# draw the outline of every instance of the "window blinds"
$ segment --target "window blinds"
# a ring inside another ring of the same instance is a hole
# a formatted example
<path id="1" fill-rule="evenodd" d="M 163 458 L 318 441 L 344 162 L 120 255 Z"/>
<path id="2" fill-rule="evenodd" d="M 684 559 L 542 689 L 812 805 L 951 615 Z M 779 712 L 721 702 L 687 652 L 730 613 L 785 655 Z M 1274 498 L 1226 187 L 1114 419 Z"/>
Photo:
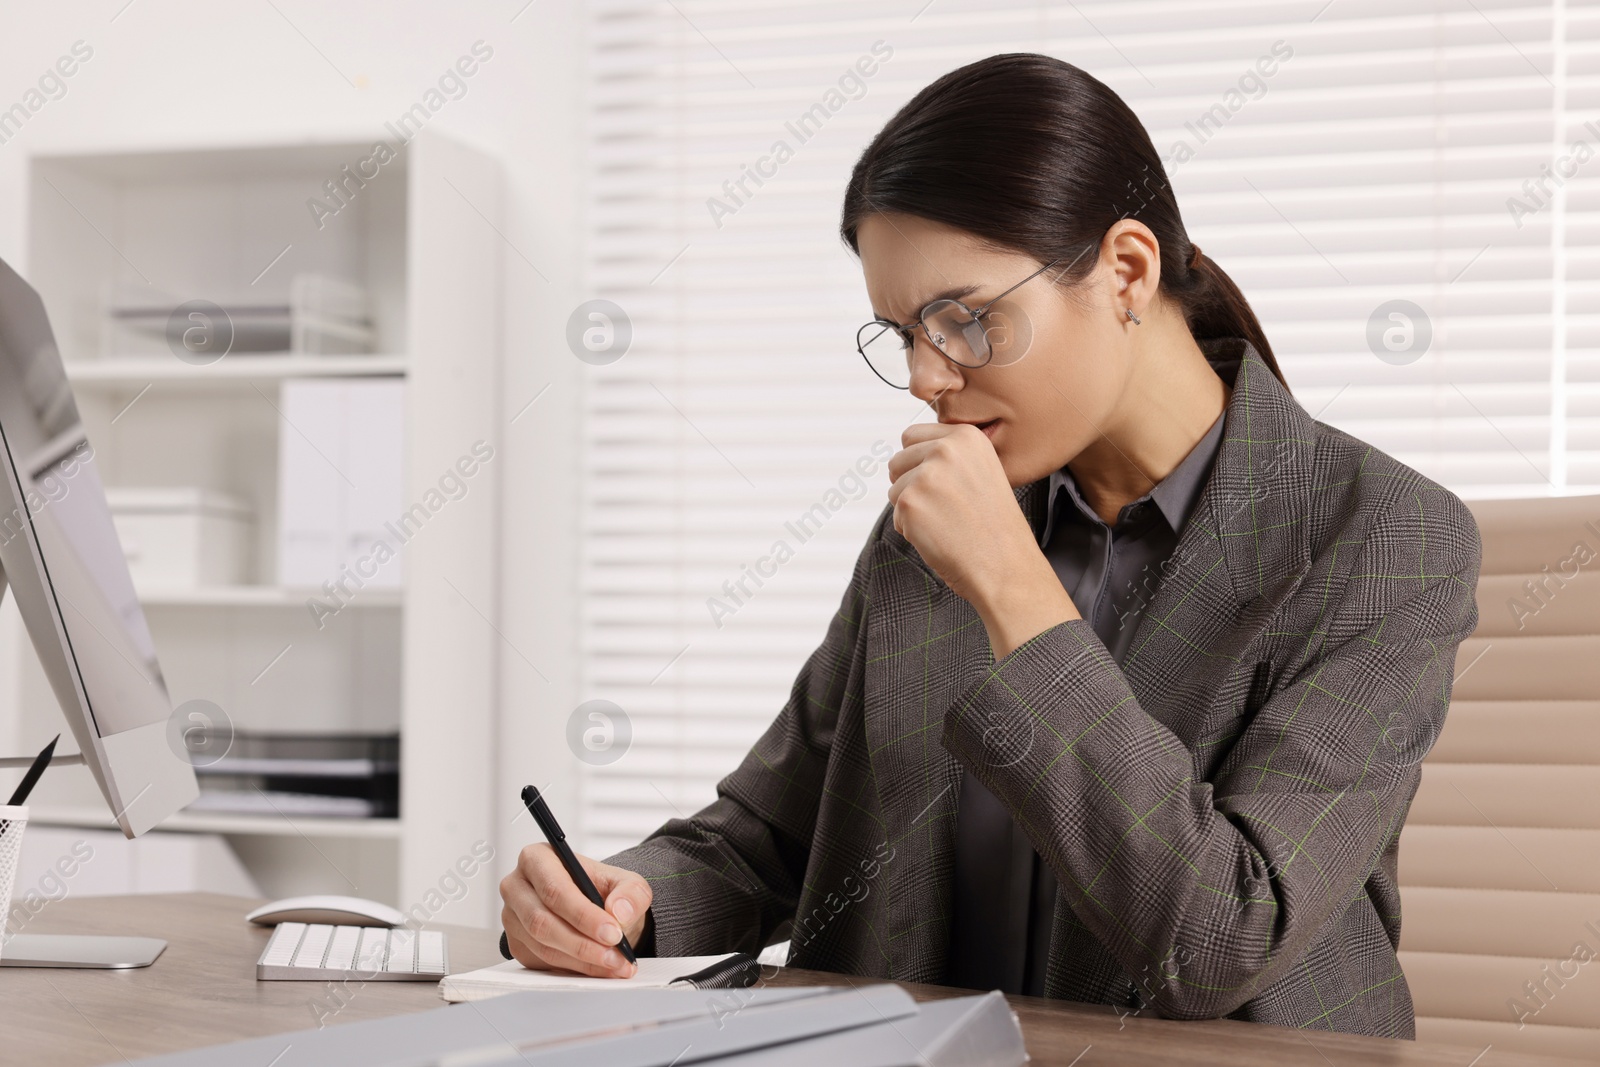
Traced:
<path id="1" fill-rule="evenodd" d="M 854 328 L 870 314 L 858 268 L 836 237 L 841 193 L 855 157 L 891 113 L 937 75 L 989 53 L 1038 50 L 1072 61 L 1107 82 L 1132 105 L 1166 159 L 1191 235 L 1241 286 L 1261 316 L 1297 399 L 1313 414 L 1380 447 L 1467 497 L 1593 491 L 1600 478 L 1600 118 L 1600 7 L 1595 0 L 1327 0 L 1194 3 L 1190 0 L 851 3 L 768 0 L 605 0 L 591 6 L 589 289 L 623 309 L 633 334 L 625 356 L 586 370 L 582 670 L 585 696 L 614 702 L 632 726 L 626 752 L 585 772 L 579 843 L 602 856 L 703 805 L 784 703 L 797 669 L 820 640 L 888 485 L 882 466 L 907 422 L 930 417 L 913 398 L 877 383 L 852 348 Z"/>

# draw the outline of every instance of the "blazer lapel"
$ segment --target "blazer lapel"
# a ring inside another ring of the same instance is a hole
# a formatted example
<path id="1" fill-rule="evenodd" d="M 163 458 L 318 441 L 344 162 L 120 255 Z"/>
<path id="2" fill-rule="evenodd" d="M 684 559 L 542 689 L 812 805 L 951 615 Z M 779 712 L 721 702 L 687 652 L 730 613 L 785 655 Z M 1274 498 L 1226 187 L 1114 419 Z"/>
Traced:
<path id="1" fill-rule="evenodd" d="M 1311 562 L 1305 521 L 1309 509 L 1315 438 L 1314 421 L 1280 384 L 1252 347 L 1236 339 L 1203 344 L 1212 363 L 1232 386 L 1221 440 L 1212 471 L 1148 602 L 1140 614 L 1121 667 L 1143 709 L 1187 739 L 1195 739 L 1195 729 L 1239 675 L 1248 685 L 1254 663 L 1241 663 L 1261 631 L 1303 579 Z"/>
<path id="2" fill-rule="evenodd" d="M 955 819 L 961 767 L 940 744 L 944 715 L 975 674 L 993 661 L 987 633 L 975 610 L 934 574 L 909 542 L 890 527 L 873 550 L 867 640 L 865 732 L 874 779 L 889 841 L 896 848 L 895 861 L 888 866 L 888 921 L 884 948 L 890 959 L 890 978 L 909 981 L 938 981 L 943 977 L 948 940 Z"/>
<path id="3" fill-rule="evenodd" d="M 884 948 L 890 959 L 890 977 L 905 981 L 942 982 L 947 960 L 955 829 L 961 773 L 960 764 L 940 744 L 945 712 L 994 662 L 988 634 L 974 608 L 941 580 L 910 543 L 890 525 L 873 551 L 869 598 L 864 729 L 879 802 L 889 840 L 897 850 L 895 862 L 888 866 L 888 923 Z M 1014 494 L 1036 535 L 1043 531 L 1048 478 L 1014 489 Z"/>

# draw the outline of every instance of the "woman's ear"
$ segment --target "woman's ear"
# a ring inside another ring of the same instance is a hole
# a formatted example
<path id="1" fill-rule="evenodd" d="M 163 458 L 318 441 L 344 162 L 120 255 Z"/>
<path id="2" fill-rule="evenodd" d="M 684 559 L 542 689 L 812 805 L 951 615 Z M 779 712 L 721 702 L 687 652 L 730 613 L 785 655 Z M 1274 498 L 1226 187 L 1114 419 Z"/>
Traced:
<path id="1" fill-rule="evenodd" d="M 1153 301 L 1159 287 L 1161 268 L 1159 241 L 1144 223 L 1131 219 L 1121 219 L 1109 228 L 1103 241 L 1102 254 L 1109 261 L 1113 279 L 1113 310 L 1119 319 L 1126 319 L 1126 311 L 1131 310 L 1137 316 L 1142 317 Z"/>

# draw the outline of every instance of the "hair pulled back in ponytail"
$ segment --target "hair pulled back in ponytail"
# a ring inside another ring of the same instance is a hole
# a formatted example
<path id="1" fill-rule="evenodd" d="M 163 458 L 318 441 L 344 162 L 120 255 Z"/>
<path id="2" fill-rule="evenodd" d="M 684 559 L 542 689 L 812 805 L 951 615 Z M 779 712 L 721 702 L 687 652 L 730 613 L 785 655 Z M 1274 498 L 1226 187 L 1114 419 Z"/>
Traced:
<path id="1" fill-rule="evenodd" d="M 1249 341 L 1286 390 L 1288 386 L 1261 326 L 1244 295 L 1223 270 L 1190 240 L 1163 165 L 1142 123 L 1115 92 L 1079 67 L 1039 53 L 1012 53 L 988 57 L 945 74 L 920 91 L 877 134 L 855 165 L 844 198 L 840 235 L 858 255 L 857 228 L 871 213 L 906 213 L 964 230 L 994 245 L 1026 253 L 1042 263 L 1058 259 L 1070 265 L 1057 278 L 1063 285 L 1081 281 L 1092 271 L 1104 233 L 1121 218 L 1137 219 L 1150 229 L 1159 243 L 1162 265 L 1159 292 L 1180 307 L 1196 340 L 1239 336 Z"/>

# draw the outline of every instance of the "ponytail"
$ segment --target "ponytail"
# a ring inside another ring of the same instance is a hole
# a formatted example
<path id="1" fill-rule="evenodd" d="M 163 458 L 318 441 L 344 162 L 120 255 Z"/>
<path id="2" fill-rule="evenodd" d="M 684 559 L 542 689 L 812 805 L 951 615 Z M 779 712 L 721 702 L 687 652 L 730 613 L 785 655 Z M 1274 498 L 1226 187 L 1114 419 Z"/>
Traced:
<path id="1" fill-rule="evenodd" d="M 1237 337 L 1247 340 L 1287 391 L 1288 386 L 1256 315 L 1231 278 L 1190 241 L 1161 160 L 1141 122 L 1114 91 L 1075 65 L 1036 53 L 994 55 L 947 73 L 917 93 L 873 139 L 854 166 L 844 197 L 840 236 L 855 253 L 859 224 L 872 213 L 899 212 L 950 225 L 999 246 L 1023 252 L 1044 263 L 1054 260 L 1071 264 L 1056 280 L 1065 286 L 1081 281 L 1092 271 L 1104 234 L 1120 218 L 1136 218 L 1155 234 L 1163 262 L 1159 292 L 1180 307 L 1196 340 Z"/>
<path id="2" fill-rule="evenodd" d="M 1245 297 L 1229 276 L 1195 245 L 1191 244 L 1191 249 L 1182 278 L 1174 282 L 1171 288 L 1183 311 L 1192 336 L 1198 339 L 1241 337 L 1249 342 L 1286 391 L 1290 390 L 1260 323 Z M 1169 288 L 1164 270 L 1161 287 Z"/>

